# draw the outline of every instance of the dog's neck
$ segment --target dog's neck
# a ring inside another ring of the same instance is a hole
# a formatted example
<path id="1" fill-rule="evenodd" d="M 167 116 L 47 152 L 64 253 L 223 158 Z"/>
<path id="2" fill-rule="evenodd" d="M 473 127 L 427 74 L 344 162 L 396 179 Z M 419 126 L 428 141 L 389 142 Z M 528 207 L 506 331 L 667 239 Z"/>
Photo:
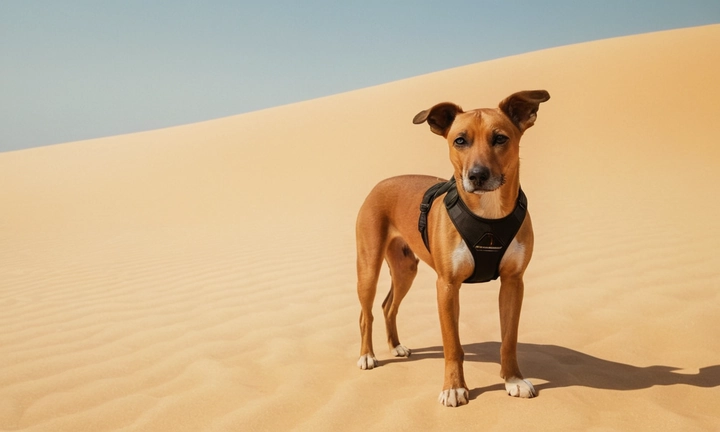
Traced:
<path id="1" fill-rule="evenodd" d="M 506 181 L 501 187 L 491 192 L 486 192 L 482 194 L 468 193 L 462 186 L 462 180 L 457 181 L 459 195 L 470 211 L 480 217 L 488 219 L 500 219 L 510 214 L 515 208 L 518 197 L 520 184 L 518 172 L 516 171 L 511 175 L 506 175 Z"/>

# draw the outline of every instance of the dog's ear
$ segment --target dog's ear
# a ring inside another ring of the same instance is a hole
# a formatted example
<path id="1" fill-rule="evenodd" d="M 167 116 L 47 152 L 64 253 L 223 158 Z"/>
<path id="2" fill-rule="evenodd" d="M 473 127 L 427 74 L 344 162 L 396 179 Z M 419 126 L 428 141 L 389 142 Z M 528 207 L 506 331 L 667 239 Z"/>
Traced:
<path id="1" fill-rule="evenodd" d="M 462 109 L 456 104 L 448 102 L 440 103 L 427 110 L 425 110 L 417 114 L 413 119 L 413 124 L 420 124 L 427 121 L 430 126 L 432 132 L 442 136 L 446 137 L 449 129 L 458 113 L 463 113 Z"/>
<path id="2" fill-rule="evenodd" d="M 515 93 L 500 102 L 499 107 L 516 126 L 523 132 L 534 124 L 537 116 L 536 114 L 540 103 L 544 102 L 550 99 L 549 93 L 544 90 L 535 90 L 533 91 L 523 91 Z"/>

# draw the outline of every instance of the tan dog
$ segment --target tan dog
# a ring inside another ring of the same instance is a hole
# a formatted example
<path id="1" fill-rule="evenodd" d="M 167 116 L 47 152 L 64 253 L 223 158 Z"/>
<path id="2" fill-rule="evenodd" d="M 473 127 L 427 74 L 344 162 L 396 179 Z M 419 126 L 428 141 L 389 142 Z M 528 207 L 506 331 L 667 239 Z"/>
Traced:
<path id="1" fill-rule="evenodd" d="M 421 201 L 426 190 L 441 180 L 430 176 L 406 175 L 384 180 L 373 189 L 360 209 L 356 225 L 357 251 L 358 294 L 362 309 L 360 317 L 361 348 L 358 366 L 362 369 L 372 369 L 378 365 L 372 345 L 372 308 L 383 258 L 388 262 L 392 281 L 390 291 L 382 306 L 384 314 L 389 347 L 395 356 L 407 357 L 411 351 L 399 342 L 396 324 L 398 309 L 417 273 L 418 256 L 437 272 L 437 295 L 445 362 L 445 379 L 439 399 L 444 406 L 459 406 L 467 403 L 469 394 L 463 371 L 463 351 L 458 334 L 459 292 L 462 283 L 474 272 L 474 258 L 453 224 L 439 198 L 428 213 L 428 232 L 430 251 L 426 248 L 418 228 Z M 412 120 L 416 125 L 427 121 L 433 132 L 446 138 L 460 198 L 475 215 L 488 219 L 498 219 L 510 214 L 515 207 L 519 192 L 519 143 L 524 131 L 533 125 L 539 105 L 550 97 L 546 90 L 517 92 L 504 100 L 494 109 L 481 109 L 465 112 L 453 103 L 442 103 L 420 113 Z M 501 375 L 511 396 L 529 398 L 537 395 L 532 384 L 523 378 L 518 366 L 516 354 L 518 327 L 524 289 L 523 276 L 533 251 L 533 231 L 528 213 L 498 266 L 500 278 L 499 306 L 501 326 Z"/>

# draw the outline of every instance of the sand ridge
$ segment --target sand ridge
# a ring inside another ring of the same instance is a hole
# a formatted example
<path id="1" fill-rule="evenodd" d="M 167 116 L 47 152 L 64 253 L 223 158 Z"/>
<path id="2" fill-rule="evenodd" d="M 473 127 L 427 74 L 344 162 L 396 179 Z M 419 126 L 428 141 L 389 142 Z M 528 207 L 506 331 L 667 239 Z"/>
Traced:
<path id="1" fill-rule="evenodd" d="M 720 110 L 720 26 L 716 25 L 612 39 L 545 50 L 472 65 L 317 100 L 181 127 L 0 154 L 0 426 L 0 430 L 59 431 L 445 430 L 459 428 L 500 430 L 532 427 L 538 430 L 716 430 L 720 424 L 716 403 L 720 395 L 719 320 L 720 257 L 715 253 L 720 235 L 715 185 L 720 181 L 717 114 Z M 448 177 L 451 170 L 444 141 L 410 120 L 419 111 L 446 99 L 467 108 L 493 106 L 514 90 L 546 88 L 553 98 L 541 106 L 535 126 L 523 137 L 521 175 L 536 233 L 536 251 L 527 273 L 519 350 L 520 366 L 541 394 L 533 400 L 507 398 L 498 375 L 497 283 L 462 288 L 461 331 L 471 403 L 459 409 L 445 409 L 435 401 L 442 382 L 442 355 L 432 270 L 423 265 L 397 319 L 401 341 L 414 351 L 410 359 L 395 359 L 386 351 L 379 304 L 390 282 L 383 270 L 378 291 L 374 340 L 381 368 L 362 372 L 354 365 L 359 353 L 358 304 L 355 293 L 354 215 L 368 190 L 382 178 L 411 172 Z"/>

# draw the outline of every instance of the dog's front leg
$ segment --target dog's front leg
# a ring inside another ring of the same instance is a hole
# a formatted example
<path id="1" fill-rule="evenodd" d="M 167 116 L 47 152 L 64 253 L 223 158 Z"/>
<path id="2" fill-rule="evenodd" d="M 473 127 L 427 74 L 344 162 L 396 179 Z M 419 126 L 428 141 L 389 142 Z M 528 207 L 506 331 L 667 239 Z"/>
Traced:
<path id="1" fill-rule="evenodd" d="M 448 283 L 440 277 L 437 282 L 437 296 L 442 335 L 445 364 L 445 373 L 443 389 L 439 397 L 439 402 L 445 406 L 454 407 L 467 404 L 469 393 L 464 379 L 463 366 L 464 353 L 459 338 L 459 283 Z"/>
<path id="2" fill-rule="evenodd" d="M 536 396 L 536 392 L 529 380 L 524 380 L 519 368 L 517 360 L 517 343 L 519 322 L 524 292 L 524 285 L 521 275 L 502 276 L 499 297 L 499 306 L 501 325 L 501 377 L 505 379 L 505 384 L 508 394 L 515 397 L 530 398 Z"/>

